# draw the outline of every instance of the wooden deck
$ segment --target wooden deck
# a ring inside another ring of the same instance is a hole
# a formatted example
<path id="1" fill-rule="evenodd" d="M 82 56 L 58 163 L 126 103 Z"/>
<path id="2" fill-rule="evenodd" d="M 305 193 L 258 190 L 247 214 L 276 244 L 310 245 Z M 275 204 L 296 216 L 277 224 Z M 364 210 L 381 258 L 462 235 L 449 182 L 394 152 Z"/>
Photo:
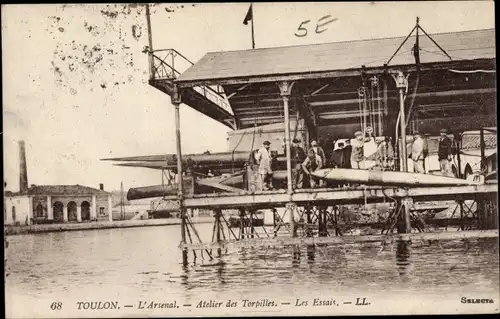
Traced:
<path id="1" fill-rule="evenodd" d="M 239 193 L 228 193 L 200 194 L 188 196 L 184 199 L 184 206 L 187 208 L 210 208 L 231 209 L 243 207 L 262 208 L 280 207 L 289 202 L 293 202 L 300 205 L 308 203 L 319 204 L 357 204 L 372 203 L 388 201 L 409 197 L 416 201 L 470 200 L 482 196 L 496 196 L 498 189 L 497 184 L 486 184 L 482 185 L 443 187 L 395 188 L 368 187 L 364 188 L 360 187 L 353 189 L 303 189 L 295 191 L 293 194 L 287 194 L 285 190 L 270 191 L 250 193 L 245 192 Z M 176 201 L 175 197 L 164 198 Z"/>

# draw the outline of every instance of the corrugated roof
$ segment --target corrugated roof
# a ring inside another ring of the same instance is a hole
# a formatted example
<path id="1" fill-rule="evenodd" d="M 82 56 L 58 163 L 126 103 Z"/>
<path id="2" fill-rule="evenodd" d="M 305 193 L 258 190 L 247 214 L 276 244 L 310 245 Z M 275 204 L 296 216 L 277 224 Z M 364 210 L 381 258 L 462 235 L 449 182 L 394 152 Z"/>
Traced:
<path id="1" fill-rule="evenodd" d="M 480 149 L 480 136 L 478 135 L 464 135 L 462 138 L 462 148 L 463 150 L 472 149 Z M 496 148 L 497 144 L 497 136 L 495 135 L 489 134 L 485 134 L 484 137 L 485 144 L 485 148 Z"/>
<path id="2" fill-rule="evenodd" d="M 80 185 L 32 185 L 28 190 L 28 195 L 44 195 L 57 196 L 80 195 L 100 195 L 109 194 L 108 192 L 98 189 Z"/>
<path id="3" fill-rule="evenodd" d="M 238 51 L 214 52 L 208 53 L 200 60 L 182 74 L 176 81 L 184 82 L 213 79 L 235 78 L 256 76 L 333 71 L 360 68 L 363 64 L 367 67 L 382 67 L 395 52 L 405 37 L 339 42 L 311 45 L 268 48 Z M 449 33 L 431 34 L 432 38 L 455 60 L 467 60 L 495 58 L 495 29 L 484 29 Z M 428 63 L 449 61 L 448 57 L 425 35 L 421 35 L 419 39 L 421 63 Z M 401 65 L 414 64 L 414 58 L 412 50 L 416 38 L 412 35 L 391 62 L 390 65 Z"/>

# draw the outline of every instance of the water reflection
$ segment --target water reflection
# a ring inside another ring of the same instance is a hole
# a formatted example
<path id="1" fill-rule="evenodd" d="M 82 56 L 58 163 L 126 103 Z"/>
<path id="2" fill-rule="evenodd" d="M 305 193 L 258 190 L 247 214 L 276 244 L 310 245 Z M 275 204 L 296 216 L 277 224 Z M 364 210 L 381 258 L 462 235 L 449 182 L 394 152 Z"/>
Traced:
<path id="1" fill-rule="evenodd" d="M 396 245 L 397 245 L 396 254 L 396 264 L 398 268 L 399 275 L 402 277 L 407 277 L 408 275 L 411 264 L 410 259 L 410 251 L 411 241 L 398 241 Z"/>
<path id="2" fill-rule="evenodd" d="M 308 245 L 307 248 L 307 256 L 308 264 L 312 265 L 314 263 L 315 251 L 315 246 L 311 245 Z"/>
<path id="3" fill-rule="evenodd" d="M 218 258 L 215 250 L 211 261 L 206 252 L 197 251 L 197 260 L 193 262 L 193 253 L 189 252 L 190 264 L 182 266 L 182 254 L 178 247 L 180 233 L 175 226 L 160 227 L 56 233 L 9 237 L 9 246 L 6 250 L 6 269 L 10 274 L 6 279 L 6 290 L 38 297 L 56 296 L 62 292 L 69 297 L 82 298 L 96 293 L 96 284 L 105 287 L 106 294 L 118 293 L 133 296 L 160 291 L 170 298 L 186 301 L 215 297 L 229 299 L 248 294 L 261 295 L 269 290 L 277 290 L 276 294 L 307 295 L 312 289 L 320 295 L 325 294 L 332 289 L 359 290 L 361 286 L 368 291 L 425 291 L 454 294 L 467 288 L 498 291 L 499 270 L 498 263 L 498 241 L 494 239 L 441 241 L 437 244 L 416 242 L 412 244 L 403 241 L 383 246 L 379 243 L 350 244 L 330 246 L 291 246 L 283 249 L 249 248 L 224 250 Z M 199 225 L 200 236 L 210 238 L 212 225 Z"/>

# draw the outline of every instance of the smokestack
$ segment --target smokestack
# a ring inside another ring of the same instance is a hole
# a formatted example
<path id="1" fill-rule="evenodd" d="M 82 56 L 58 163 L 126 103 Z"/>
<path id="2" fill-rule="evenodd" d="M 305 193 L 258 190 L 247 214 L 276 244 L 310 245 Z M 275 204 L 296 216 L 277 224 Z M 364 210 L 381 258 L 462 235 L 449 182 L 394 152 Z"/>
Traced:
<path id="1" fill-rule="evenodd" d="M 20 192 L 22 193 L 26 193 L 28 189 L 28 184 L 27 165 L 26 161 L 25 142 L 23 141 L 19 141 L 19 149 L 20 169 Z"/>
<path id="2" fill-rule="evenodd" d="M 99 185 L 99 188 L 100 190 L 104 190 L 104 186 L 101 182 Z"/>

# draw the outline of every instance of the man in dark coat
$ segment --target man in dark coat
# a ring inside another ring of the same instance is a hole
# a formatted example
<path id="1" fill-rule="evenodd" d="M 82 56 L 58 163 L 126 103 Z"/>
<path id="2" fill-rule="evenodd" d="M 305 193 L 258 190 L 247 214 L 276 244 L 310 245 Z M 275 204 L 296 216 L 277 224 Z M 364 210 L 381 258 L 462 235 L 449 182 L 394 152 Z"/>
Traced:
<path id="1" fill-rule="evenodd" d="M 452 144 L 451 139 L 447 137 L 446 133 L 447 133 L 446 129 L 441 129 L 440 134 L 438 150 L 438 158 L 440 165 L 440 170 L 443 176 L 452 176 L 450 167 L 450 163 L 452 159 Z"/>
<path id="2" fill-rule="evenodd" d="M 349 169 L 352 168 L 351 163 L 351 158 L 352 148 L 351 144 L 350 139 L 346 139 L 344 148 L 342 150 L 342 155 L 341 168 L 345 168 Z"/>
<path id="3" fill-rule="evenodd" d="M 291 153 L 292 179 L 292 184 L 294 189 L 298 188 L 302 188 L 303 184 L 303 175 L 302 164 L 306 157 L 306 154 L 304 150 L 300 145 L 300 140 L 296 138 L 291 142 L 293 142 L 290 153 Z"/>
<path id="4" fill-rule="evenodd" d="M 344 143 L 340 141 L 339 141 L 335 143 L 335 146 L 330 158 L 329 165 L 333 168 L 343 168 L 343 158 L 344 154 L 343 153 Z"/>

